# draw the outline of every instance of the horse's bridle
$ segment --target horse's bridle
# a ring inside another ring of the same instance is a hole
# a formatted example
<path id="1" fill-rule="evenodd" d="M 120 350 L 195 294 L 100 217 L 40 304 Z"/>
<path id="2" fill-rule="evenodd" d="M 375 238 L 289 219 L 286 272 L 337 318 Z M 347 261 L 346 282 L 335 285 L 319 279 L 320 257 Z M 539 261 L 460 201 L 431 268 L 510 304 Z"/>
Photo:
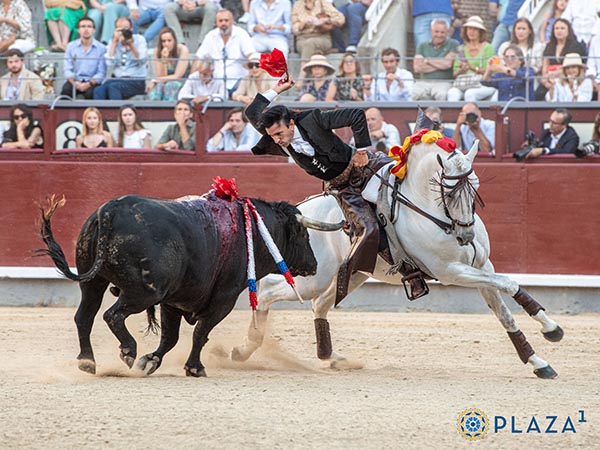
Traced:
<path id="1" fill-rule="evenodd" d="M 453 230 L 457 227 L 467 228 L 473 226 L 475 223 L 475 216 L 476 202 L 479 202 L 482 207 L 484 203 L 472 186 L 468 178 L 473 172 L 472 166 L 471 169 L 463 174 L 457 175 L 456 176 L 446 175 L 442 169 L 440 179 L 437 183 L 440 187 L 441 200 L 444 208 L 444 212 L 447 218 L 451 221 Z M 453 192 L 460 191 L 464 190 L 465 188 L 473 190 L 474 194 L 473 202 L 471 207 L 472 217 L 469 222 L 463 222 L 452 217 L 450 214 L 447 201 L 448 197 L 452 195 Z M 450 186 L 445 182 L 446 180 L 457 181 L 454 185 Z M 451 190 L 448 192 L 444 189 Z"/>

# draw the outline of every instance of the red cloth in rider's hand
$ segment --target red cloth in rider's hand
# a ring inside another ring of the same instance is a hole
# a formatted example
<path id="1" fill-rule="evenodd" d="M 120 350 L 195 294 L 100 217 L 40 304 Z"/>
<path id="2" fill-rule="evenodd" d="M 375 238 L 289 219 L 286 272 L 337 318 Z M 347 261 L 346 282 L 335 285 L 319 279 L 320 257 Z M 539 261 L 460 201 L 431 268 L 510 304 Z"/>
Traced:
<path id="1" fill-rule="evenodd" d="M 260 61 L 260 67 L 266 71 L 270 75 L 276 77 L 281 77 L 285 75 L 285 77 L 280 80 L 279 83 L 280 84 L 288 80 L 288 67 L 285 58 L 284 54 L 278 49 L 275 47 L 271 53 L 265 53 L 261 54 Z"/>

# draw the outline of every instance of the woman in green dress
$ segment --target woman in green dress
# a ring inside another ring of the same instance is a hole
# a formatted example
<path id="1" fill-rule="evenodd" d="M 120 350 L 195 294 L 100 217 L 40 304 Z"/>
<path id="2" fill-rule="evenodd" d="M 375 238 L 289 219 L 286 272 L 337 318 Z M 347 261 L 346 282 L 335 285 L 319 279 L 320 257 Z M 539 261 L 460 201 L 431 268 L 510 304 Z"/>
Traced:
<path id="1" fill-rule="evenodd" d="M 50 50 L 64 52 L 68 43 L 77 38 L 77 26 L 79 19 L 85 16 L 88 8 L 87 3 L 83 0 L 45 0 L 46 9 L 44 18 L 49 34 L 49 38 L 54 42 Z"/>

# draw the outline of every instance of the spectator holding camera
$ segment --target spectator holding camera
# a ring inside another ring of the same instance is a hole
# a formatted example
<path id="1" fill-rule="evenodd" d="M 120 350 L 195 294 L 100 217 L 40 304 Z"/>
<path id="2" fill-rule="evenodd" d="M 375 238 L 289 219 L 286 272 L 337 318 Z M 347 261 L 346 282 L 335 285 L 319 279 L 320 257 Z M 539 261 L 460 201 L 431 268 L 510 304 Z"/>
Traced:
<path id="1" fill-rule="evenodd" d="M 140 34 L 133 34 L 131 20 L 126 17 L 119 17 L 116 21 L 115 32 L 106 55 L 107 66 L 113 67 L 113 78 L 106 80 L 93 91 L 93 98 L 99 100 L 106 99 L 119 100 L 145 94 L 145 81 L 147 74 L 146 62 L 147 56 L 147 47 L 145 39 Z"/>
<path id="2" fill-rule="evenodd" d="M 549 122 L 549 127 L 543 131 L 541 137 L 534 144 L 530 144 L 525 147 L 528 151 L 515 153 L 516 159 L 527 159 L 536 158 L 543 155 L 554 154 L 564 154 L 575 153 L 579 143 L 579 137 L 574 129 L 569 125 L 572 119 L 572 115 L 567 109 L 561 108 L 557 108 L 552 112 Z"/>
<path id="3" fill-rule="evenodd" d="M 481 116 L 481 111 L 475 103 L 470 102 L 464 104 L 461 111 L 458 116 L 455 129 L 452 138 L 458 145 L 461 149 L 470 149 L 477 138 L 479 141 L 479 150 L 494 154 L 495 140 L 495 122 L 491 120 L 486 119 Z"/>
<path id="4" fill-rule="evenodd" d="M 515 97 L 520 96 L 532 101 L 535 99 L 534 84 L 534 69 L 525 65 L 525 59 L 522 51 L 520 47 L 516 45 L 510 45 L 504 51 L 503 55 L 504 64 L 499 56 L 490 59 L 482 80 L 483 85 L 493 87 L 497 89 L 497 100 L 502 101 L 507 101 Z"/>
<path id="5" fill-rule="evenodd" d="M 581 148 L 575 150 L 575 155 L 580 158 L 593 154 L 600 154 L 600 113 L 598 113 L 595 118 L 593 126 L 593 131 L 591 140 L 583 144 Z"/>

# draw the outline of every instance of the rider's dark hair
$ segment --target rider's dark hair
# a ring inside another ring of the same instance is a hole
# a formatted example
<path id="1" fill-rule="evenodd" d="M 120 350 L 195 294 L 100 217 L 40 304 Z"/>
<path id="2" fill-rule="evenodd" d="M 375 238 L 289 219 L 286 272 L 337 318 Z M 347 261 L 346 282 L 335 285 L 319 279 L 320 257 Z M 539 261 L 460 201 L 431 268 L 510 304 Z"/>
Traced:
<path id="1" fill-rule="evenodd" d="M 277 123 L 283 122 L 288 127 L 290 123 L 290 120 L 295 119 L 296 115 L 293 111 L 282 105 L 277 105 L 264 111 L 262 115 L 260 120 L 260 124 L 262 128 L 269 128 Z"/>

